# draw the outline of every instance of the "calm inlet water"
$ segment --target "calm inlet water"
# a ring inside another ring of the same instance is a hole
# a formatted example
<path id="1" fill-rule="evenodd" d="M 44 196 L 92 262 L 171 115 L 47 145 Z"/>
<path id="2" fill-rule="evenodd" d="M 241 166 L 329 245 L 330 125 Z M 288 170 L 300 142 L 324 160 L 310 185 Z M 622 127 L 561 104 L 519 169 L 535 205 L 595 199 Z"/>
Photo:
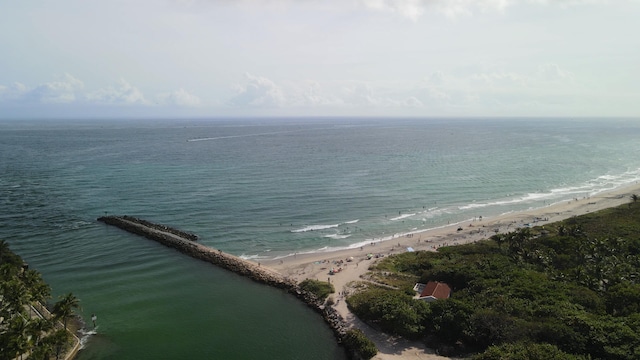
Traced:
<path id="1" fill-rule="evenodd" d="M 71 291 L 81 299 L 85 320 L 94 312 L 98 317 L 97 334 L 90 336 L 79 359 L 214 358 L 255 359 L 341 359 L 344 355 L 320 317 L 283 292 L 259 285 L 151 242 L 94 221 L 103 214 L 133 215 L 200 234 L 202 243 L 249 259 L 274 258 L 297 252 L 316 252 L 349 247 L 481 216 L 486 217 L 586 196 L 634 182 L 640 178 L 640 121 L 613 119 L 564 120 L 515 119 L 421 120 L 391 119 L 240 119 L 232 120 L 170 120 L 0 121 L 0 237 L 44 276 L 57 295 Z"/>

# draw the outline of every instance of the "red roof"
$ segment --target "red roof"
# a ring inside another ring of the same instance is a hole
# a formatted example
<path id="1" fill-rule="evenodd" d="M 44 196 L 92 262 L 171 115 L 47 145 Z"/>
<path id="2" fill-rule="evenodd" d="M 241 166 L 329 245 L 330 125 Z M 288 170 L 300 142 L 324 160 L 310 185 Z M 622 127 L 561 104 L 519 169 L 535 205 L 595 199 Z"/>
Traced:
<path id="1" fill-rule="evenodd" d="M 449 298 L 451 291 L 450 287 L 445 283 L 438 282 L 434 281 L 429 281 L 420 295 L 421 298 L 431 296 L 437 299 L 445 299 Z"/>

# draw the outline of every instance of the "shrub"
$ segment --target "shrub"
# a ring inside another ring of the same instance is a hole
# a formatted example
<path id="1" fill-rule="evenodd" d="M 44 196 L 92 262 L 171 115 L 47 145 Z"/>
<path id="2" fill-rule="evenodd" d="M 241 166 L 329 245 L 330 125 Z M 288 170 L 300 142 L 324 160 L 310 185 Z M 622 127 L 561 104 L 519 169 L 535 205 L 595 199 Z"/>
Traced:
<path id="1" fill-rule="evenodd" d="M 335 300 L 334 300 L 333 296 L 329 296 L 326 301 L 325 304 L 327 306 L 331 306 L 335 304 Z"/>
<path id="2" fill-rule="evenodd" d="M 545 344 L 518 343 L 514 344 L 505 344 L 498 346 L 489 347 L 484 353 L 474 356 L 472 360 L 501 360 L 505 359 L 516 360 L 581 360 L 586 359 L 584 356 L 574 355 L 566 353 L 560 350 L 555 345 Z"/>
<path id="3" fill-rule="evenodd" d="M 328 295 L 335 292 L 334 286 L 330 283 L 311 279 L 306 279 L 300 283 L 300 288 L 306 291 L 308 291 L 316 295 L 319 299 L 324 300 L 326 299 Z"/>
<path id="4" fill-rule="evenodd" d="M 424 322 L 429 313 L 429 306 L 425 302 L 416 300 L 402 292 L 383 289 L 372 289 L 359 292 L 347 298 L 347 303 L 352 311 L 360 318 L 365 321 L 369 321 L 378 325 L 386 332 L 414 339 L 420 338 L 423 334 L 424 330 Z"/>
<path id="5" fill-rule="evenodd" d="M 357 329 L 351 329 L 347 331 L 347 332 L 343 340 L 344 340 L 345 347 L 349 350 L 354 352 L 358 355 L 363 359 L 371 359 L 376 355 L 378 351 L 375 345 L 371 340 L 367 338 L 361 330 Z"/>

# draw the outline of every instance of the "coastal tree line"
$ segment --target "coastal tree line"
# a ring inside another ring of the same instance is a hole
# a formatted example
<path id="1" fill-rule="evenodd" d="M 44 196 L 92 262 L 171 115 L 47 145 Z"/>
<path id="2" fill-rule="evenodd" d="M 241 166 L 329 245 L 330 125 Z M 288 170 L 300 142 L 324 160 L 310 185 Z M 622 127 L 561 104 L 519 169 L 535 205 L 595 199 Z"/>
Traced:
<path id="1" fill-rule="evenodd" d="M 51 317 L 41 314 L 46 312 L 41 308 L 51 297 L 51 290 L 37 271 L 28 268 L 23 262 L 21 258 L 10 250 L 7 241 L 0 240 L 0 350 L 0 360 L 27 358 L 37 360 L 57 359 L 67 350 L 71 343 L 71 335 L 67 328 L 68 321 L 74 314 L 74 310 L 79 308 L 79 300 L 71 293 L 62 296 L 51 308 Z"/>
<path id="2" fill-rule="evenodd" d="M 486 240 L 473 244 L 441 248 L 436 252 L 422 252 L 406 253 L 388 257 L 372 268 L 371 274 L 376 281 L 392 286 L 397 290 L 370 285 L 349 297 L 346 302 L 359 317 L 386 332 L 424 341 L 440 353 L 447 355 L 472 355 L 477 360 L 511 359 L 639 359 L 640 352 L 640 203 L 634 197 L 629 204 L 573 218 L 543 227 L 524 228 L 505 234 L 497 234 Z M 415 300 L 412 288 L 415 282 L 427 282 L 432 280 L 446 282 L 453 290 L 451 298 L 430 303 Z"/>

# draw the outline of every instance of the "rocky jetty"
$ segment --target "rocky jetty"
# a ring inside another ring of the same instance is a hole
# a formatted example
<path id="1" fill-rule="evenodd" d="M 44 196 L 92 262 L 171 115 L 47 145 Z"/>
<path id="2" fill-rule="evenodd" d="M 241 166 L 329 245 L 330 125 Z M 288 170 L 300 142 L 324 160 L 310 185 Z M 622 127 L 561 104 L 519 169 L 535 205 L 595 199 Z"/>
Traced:
<path id="1" fill-rule="evenodd" d="M 168 232 L 188 240 L 193 241 L 198 241 L 198 236 L 192 233 L 187 232 L 172 228 L 165 225 L 153 223 L 142 219 L 124 215 L 122 219 L 145 226 L 149 228 L 155 229 L 161 231 Z"/>
<path id="2" fill-rule="evenodd" d="M 232 255 L 203 245 L 196 242 L 196 235 L 144 220 L 129 216 L 105 216 L 97 219 L 97 220 L 135 234 L 140 235 L 177 250 L 196 259 L 202 260 L 251 279 L 257 282 L 282 289 L 295 296 L 317 312 L 321 314 L 326 323 L 330 326 L 339 342 L 344 345 L 343 341 L 348 329 L 346 322 L 342 317 L 333 307 L 325 306 L 323 301 L 319 299 L 314 294 L 300 288 L 294 280 L 287 278 L 276 272 L 267 268 Z M 358 358 L 355 349 L 346 348 L 351 358 Z"/>

